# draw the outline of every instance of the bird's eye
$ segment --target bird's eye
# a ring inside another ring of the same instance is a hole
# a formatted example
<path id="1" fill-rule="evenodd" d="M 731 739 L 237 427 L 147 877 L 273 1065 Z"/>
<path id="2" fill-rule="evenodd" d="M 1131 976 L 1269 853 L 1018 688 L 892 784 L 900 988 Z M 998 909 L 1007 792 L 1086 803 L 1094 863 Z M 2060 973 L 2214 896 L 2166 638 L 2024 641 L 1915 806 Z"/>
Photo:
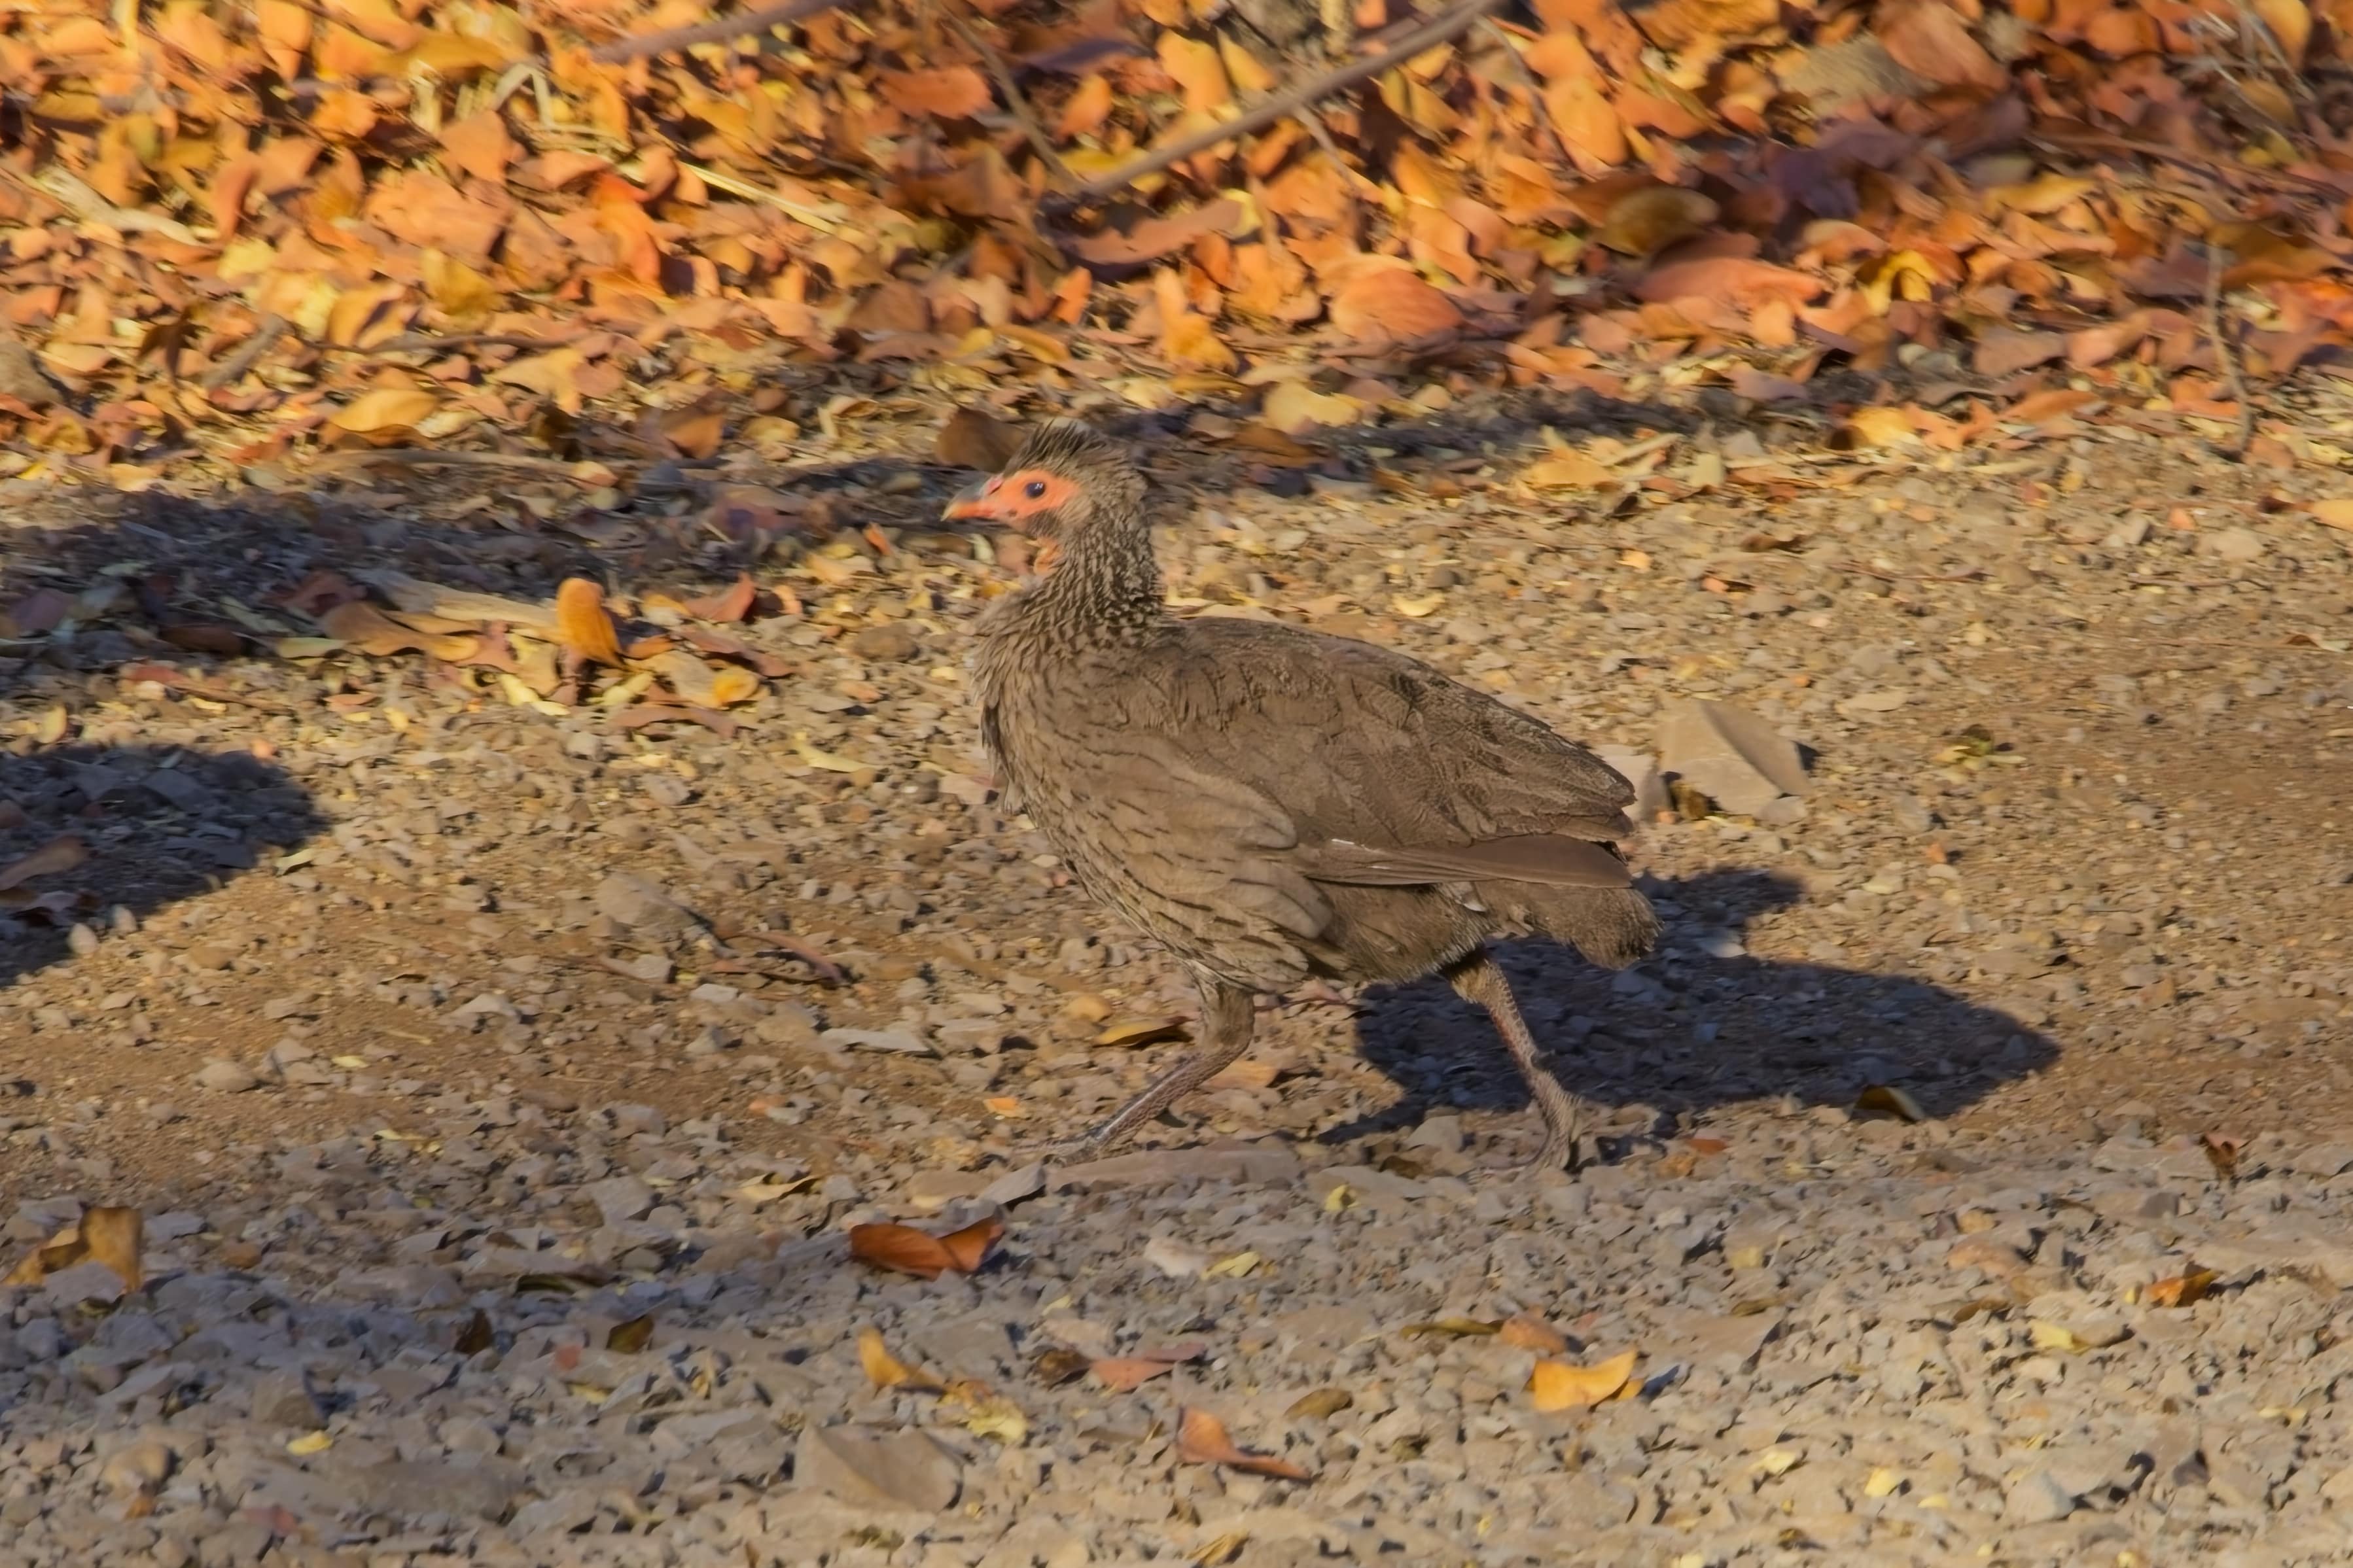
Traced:
<path id="1" fill-rule="evenodd" d="M 1025 486 L 1024 494 L 1031 500 L 1040 499 L 1045 495 L 1047 487 L 1044 481 L 1033 479 Z"/>

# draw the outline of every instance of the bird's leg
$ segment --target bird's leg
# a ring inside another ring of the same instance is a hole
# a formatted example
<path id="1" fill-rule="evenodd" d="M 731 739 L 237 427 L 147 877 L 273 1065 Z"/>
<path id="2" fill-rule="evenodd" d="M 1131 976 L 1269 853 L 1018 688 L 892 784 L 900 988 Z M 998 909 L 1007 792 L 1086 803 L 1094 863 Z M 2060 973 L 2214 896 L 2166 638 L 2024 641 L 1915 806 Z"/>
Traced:
<path id="1" fill-rule="evenodd" d="M 1543 1119 L 1546 1135 L 1536 1161 L 1538 1167 L 1556 1170 L 1574 1167 L 1581 1114 L 1579 1103 L 1539 1061 L 1539 1047 L 1518 1008 L 1504 973 L 1483 948 L 1450 965 L 1445 973 L 1459 995 L 1487 1009 L 1512 1058 L 1526 1080 Z"/>
<path id="2" fill-rule="evenodd" d="M 1205 977 L 1200 982 L 1203 1041 L 1200 1048 L 1158 1076 L 1136 1097 L 1109 1119 L 1079 1138 L 1041 1152 L 1049 1158 L 1092 1158 L 1107 1152 L 1127 1140 L 1135 1131 L 1241 1056 L 1251 1040 L 1254 1022 L 1253 994 L 1246 989 Z"/>

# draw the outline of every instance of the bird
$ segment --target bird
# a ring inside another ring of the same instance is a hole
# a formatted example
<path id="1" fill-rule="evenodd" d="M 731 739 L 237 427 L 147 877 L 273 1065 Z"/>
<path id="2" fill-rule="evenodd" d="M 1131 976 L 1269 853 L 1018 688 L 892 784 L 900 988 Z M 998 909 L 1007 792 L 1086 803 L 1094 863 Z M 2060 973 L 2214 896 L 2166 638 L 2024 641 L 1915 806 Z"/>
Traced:
<path id="1" fill-rule="evenodd" d="M 1545 1129 L 1537 1166 L 1574 1166 L 1581 1117 L 1577 1100 L 1549 1072 L 1489 942 L 1502 937 L 1564 942 L 1597 965 L 1620 969 L 1651 952 L 1661 928 L 1620 847 L 1633 833 L 1631 784 L 1583 744 L 1400 652 L 1282 622 L 1173 615 L 1151 541 L 1150 488 L 1123 445 L 1082 422 L 1060 418 L 1035 426 L 996 473 L 973 481 L 944 507 L 944 521 L 1006 526 L 1031 541 L 1031 575 L 991 604 L 976 624 L 966 680 L 1006 807 L 1026 813 L 1082 891 L 1159 942 L 1188 973 L 1199 994 L 1200 1046 L 1092 1130 L 1042 1152 L 1065 1160 L 1105 1155 L 1247 1051 L 1260 995 L 1280 996 L 1310 982 L 1408 983 L 1437 973 L 1488 1013 L 1529 1089 Z"/>

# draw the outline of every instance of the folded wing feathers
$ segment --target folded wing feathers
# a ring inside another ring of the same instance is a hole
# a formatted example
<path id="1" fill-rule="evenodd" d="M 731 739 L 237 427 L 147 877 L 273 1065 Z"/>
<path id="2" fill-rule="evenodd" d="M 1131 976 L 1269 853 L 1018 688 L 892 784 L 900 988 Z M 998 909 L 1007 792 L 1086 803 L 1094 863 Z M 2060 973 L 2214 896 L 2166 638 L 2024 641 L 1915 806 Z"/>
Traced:
<path id="1" fill-rule="evenodd" d="M 1619 888 L 1630 885 L 1632 875 L 1623 861 L 1600 844 L 1562 835 L 1546 834 L 1500 838 L 1463 847 L 1375 847 L 1334 839 L 1299 852 L 1293 859 L 1309 877 L 1324 882 L 1375 886 L 1407 886 L 1451 881 L 1512 881 L 1559 887 Z"/>

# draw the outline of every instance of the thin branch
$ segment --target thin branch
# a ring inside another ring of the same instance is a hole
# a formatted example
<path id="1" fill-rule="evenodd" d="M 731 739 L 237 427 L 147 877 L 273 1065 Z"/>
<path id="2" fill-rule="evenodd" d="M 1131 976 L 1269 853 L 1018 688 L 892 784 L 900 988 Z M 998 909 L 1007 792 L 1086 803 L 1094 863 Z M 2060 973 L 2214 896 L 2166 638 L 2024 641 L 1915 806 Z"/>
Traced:
<path id="1" fill-rule="evenodd" d="M 605 45 L 590 52 L 590 58 L 596 63 L 623 63 L 657 54 L 754 35 L 836 8 L 846 0 L 790 0 L 786 4 L 744 13 L 706 23 L 671 28 Z"/>
<path id="2" fill-rule="evenodd" d="M 290 322 L 281 315 L 272 314 L 265 317 L 235 353 L 213 365 L 197 381 L 198 387 L 207 393 L 219 390 L 234 384 L 252 369 L 290 330 Z"/>
<path id="3" fill-rule="evenodd" d="M 1466 4 L 1405 35 L 1384 52 L 1348 63 L 1271 97 L 1236 119 L 1191 135 L 1110 174 L 1079 186 L 1066 201 L 1071 205 L 1095 200 L 1121 190 L 1136 181 L 1222 143 L 1240 138 L 1294 114 L 1321 98 L 1392 68 L 1461 34 L 1499 5 L 1503 0 L 1467 0 Z"/>
<path id="4" fill-rule="evenodd" d="M 1062 189 L 1074 189 L 1080 183 L 1041 126 L 1002 55 L 975 29 L 951 10 L 941 13 L 948 25 L 980 58 L 1036 153 Z"/>
<path id="5" fill-rule="evenodd" d="M 1528 93 L 1532 118 L 1542 126 L 1564 169 L 1574 169 L 1576 165 L 1566 142 L 1547 113 L 1541 89 L 1521 54 L 1506 33 L 1490 19 L 1482 16 L 1478 24 L 1479 28 L 1501 52 L 1520 86 Z"/>
<path id="6" fill-rule="evenodd" d="M 2204 296 L 2206 325 L 2221 371 L 2238 407 L 2237 427 L 2232 443 L 2217 447 L 2221 455 L 2234 461 L 2243 458 L 2252 440 L 2254 415 L 2235 352 L 2227 335 L 2221 309 L 2221 247 L 2211 243 L 2207 245 L 2208 270 Z"/>

